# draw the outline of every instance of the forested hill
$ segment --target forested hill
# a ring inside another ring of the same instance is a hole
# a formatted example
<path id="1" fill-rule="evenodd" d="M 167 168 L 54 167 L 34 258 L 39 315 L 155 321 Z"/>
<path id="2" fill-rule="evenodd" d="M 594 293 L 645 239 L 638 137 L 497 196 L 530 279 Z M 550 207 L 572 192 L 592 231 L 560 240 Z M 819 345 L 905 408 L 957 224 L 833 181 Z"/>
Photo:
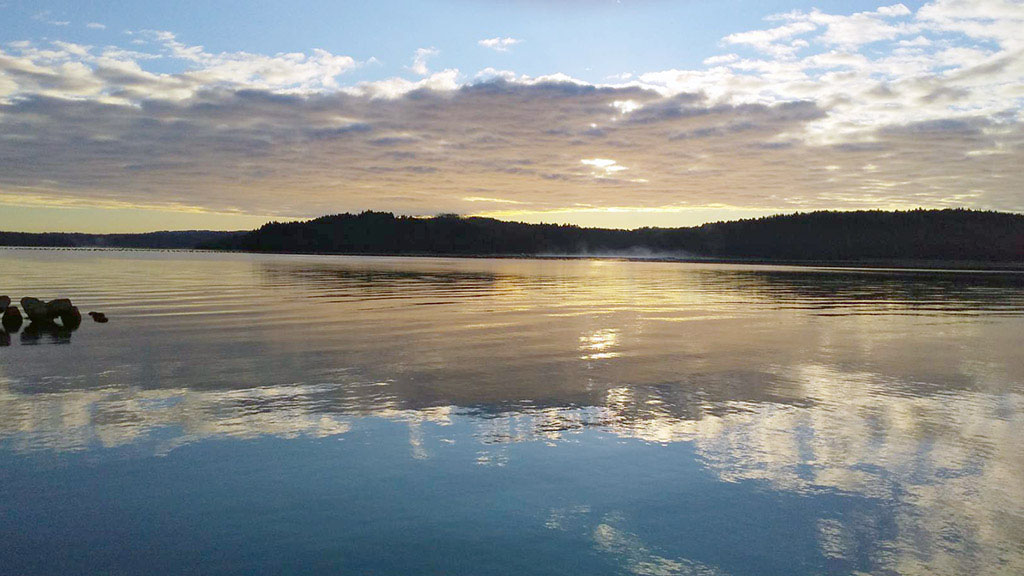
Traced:
<path id="1" fill-rule="evenodd" d="M 190 249 L 199 245 L 229 238 L 240 233 L 236 232 L 204 231 L 168 231 L 130 234 L 44 233 L 7 232 L 0 231 L 0 246 L 45 247 L 60 247 L 93 248 L 102 247 L 135 248 Z"/>
<path id="2" fill-rule="evenodd" d="M 514 223 L 475 217 L 442 216 L 431 218 L 397 217 L 389 213 L 371 212 L 327 216 L 304 222 L 269 223 L 254 231 L 205 243 L 203 247 L 265 252 L 380 254 L 520 255 L 640 255 L 793 261 L 912 261 L 931 260 L 1024 263 L 1024 215 L 1017 214 L 951 209 L 941 210 L 832 212 L 828 211 L 713 223 L 691 228 L 645 228 L 631 231 L 560 225 Z"/>

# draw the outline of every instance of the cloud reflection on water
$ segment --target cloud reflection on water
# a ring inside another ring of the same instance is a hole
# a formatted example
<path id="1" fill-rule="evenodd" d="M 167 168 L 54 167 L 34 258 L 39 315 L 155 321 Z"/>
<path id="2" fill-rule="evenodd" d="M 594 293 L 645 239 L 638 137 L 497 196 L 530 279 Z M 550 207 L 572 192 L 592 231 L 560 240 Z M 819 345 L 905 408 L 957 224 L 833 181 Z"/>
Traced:
<path id="1" fill-rule="evenodd" d="M 14 451 L 78 451 L 129 445 L 156 454 L 212 438 L 340 438 L 378 418 L 407 425 L 410 458 L 428 460 L 444 442 L 473 447 L 465 452 L 481 466 L 514 467 L 514 443 L 558 444 L 601 433 L 628 442 L 692 445 L 703 467 L 723 483 L 757 483 L 788 494 L 846 493 L 884 503 L 895 515 L 896 537 L 879 535 L 868 517 L 822 517 L 816 524 L 821 555 L 838 560 L 856 557 L 866 532 L 879 541 L 876 564 L 904 574 L 1009 573 L 1024 567 L 1024 459 L 1018 449 L 1024 424 L 1024 364 L 1018 354 L 1024 295 L 1019 277 L 1000 275 L 835 272 L 627 263 L 365 259 L 271 259 L 186 262 L 181 281 L 169 281 L 161 293 L 130 292 L 107 301 L 123 324 L 99 343 L 84 329 L 65 350 L 75 362 L 42 365 L 48 347 L 36 347 L 0 369 L 0 442 Z M 618 523 L 578 502 L 548 519 L 552 530 L 574 525 L 636 574 L 714 573 L 714 568 L 656 551 Z M 209 286 L 203 300 L 181 301 L 197 271 L 205 273 Z M 197 314 L 174 315 L 184 307 Z"/>

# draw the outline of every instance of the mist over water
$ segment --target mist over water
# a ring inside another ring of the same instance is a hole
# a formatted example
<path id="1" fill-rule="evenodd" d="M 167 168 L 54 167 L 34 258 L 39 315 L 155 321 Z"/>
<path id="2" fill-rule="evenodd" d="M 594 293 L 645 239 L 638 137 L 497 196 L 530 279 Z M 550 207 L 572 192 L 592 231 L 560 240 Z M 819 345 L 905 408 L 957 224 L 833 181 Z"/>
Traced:
<path id="1" fill-rule="evenodd" d="M 640 246 L 635 246 L 625 250 L 608 251 L 604 250 L 590 250 L 584 249 L 577 253 L 568 253 L 564 254 L 554 253 L 547 253 L 538 255 L 539 258 L 594 259 L 614 259 L 637 260 L 666 261 L 678 261 L 682 260 L 691 261 L 714 260 L 712 258 L 691 253 L 683 250 L 671 251 L 654 250 Z"/>
<path id="2" fill-rule="evenodd" d="M 857 270 L 606 260 L 517 260 L 290 256 L 201 253 L 0 249 L 1 295 L 72 298 L 81 309 L 106 312 L 110 324 L 84 323 L 76 332 L 25 337 L 25 327 L 0 350 L 0 564 L 19 574 L 118 572 L 460 574 L 1012 574 L 1024 571 L 1024 274 Z"/>

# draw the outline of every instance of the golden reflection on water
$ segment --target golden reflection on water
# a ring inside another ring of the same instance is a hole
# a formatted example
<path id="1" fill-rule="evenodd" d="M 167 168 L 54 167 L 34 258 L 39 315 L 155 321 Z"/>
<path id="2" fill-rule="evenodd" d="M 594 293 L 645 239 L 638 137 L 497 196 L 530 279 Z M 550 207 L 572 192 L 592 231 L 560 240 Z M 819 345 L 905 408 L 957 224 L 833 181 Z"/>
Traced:
<path id="1" fill-rule="evenodd" d="M 601 329 L 583 335 L 579 337 L 580 342 L 581 360 L 597 360 L 614 358 L 620 355 L 614 351 L 618 341 L 619 330 L 613 329 Z"/>
<path id="2" fill-rule="evenodd" d="M 775 490 L 801 494 L 832 490 L 893 502 L 898 538 L 886 544 L 885 568 L 905 574 L 1015 573 L 1024 570 L 1024 365 L 1019 349 L 1024 328 L 1024 283 L 1019 276 L 859 272 L 621 262 L 527 261 L 272 257 L 177 254 L 5 253 L 0 261 L 24 271 L 7 290 L 13 294 L 67 295 L 109 313 L 111 325 L 84 325 L 67 346 L 9 347 L 0 352 L 0 440 L 8 449 L 70 451 L 148 443 L 157 455 L 207 438 L 344 437 L 365 417 L 383 418 L 407 424 L 410 457 L 428 460 L 439 443 L 472 441 L 479 466 L 511 466 L 509 444 L 520 442 L 559 443 L 592 430 L 653 444 L 692 443 L 704 466 L 724 482 L 760 481 Z M 585 525 L 597 548 L 617 555 L 636 574 L 714 573 L 714 568 L 656 554 L 633 534 L 583 505 L 551 512 L 547 527 L 560 530 L 572 522 Z M 819 520 L 819 545 L 826 558 L 851 557 L 864 518 Z M 469 425 L 468 437 L 448 425 L 457 419 Z"/>

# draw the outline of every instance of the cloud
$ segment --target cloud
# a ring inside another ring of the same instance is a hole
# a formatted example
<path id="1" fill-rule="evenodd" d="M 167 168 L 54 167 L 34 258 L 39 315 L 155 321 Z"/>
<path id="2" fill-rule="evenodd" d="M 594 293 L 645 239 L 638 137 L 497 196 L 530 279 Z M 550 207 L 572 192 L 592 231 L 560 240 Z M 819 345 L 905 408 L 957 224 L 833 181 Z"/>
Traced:
<path id="1" fill-rule="evenodd" d="M 39 21 L 55 26 L 62 27 L 66 27 L 70 25 L 70 21 L 64 20 L 57 20 L 53 19 L 51 10 L 46 10 L 39 12 L 32 16 L 33 19 Z"/>
<path id="2" fill-rule="evenodd" d="M 440 54 L 439 50 L 433 47 L 428 48 L 420 48 L 416 50 L 413 58 L 413 62 L 409 69 L 416 74 L 423 76 L 430 74 L 430 71 L 427 64 L 427 60 Z"/>
<path id="3" fill-rule="evenodd" d="M 793 19 L 807 21 L 823 26 L 826 31 L 817 39 L 824 43 L 849 48 L 884 40 L 889 40 L 916 32 L 919 28 L 914 24 L 896 20 L 911 15 L 910 11 L 903 3 L 890 6 L 883 6 L 874 11 L 862 12 L 849 15 L 838 15 L 828 14 L 815 10 L 806 15 L 796 15 Z"/>
<path id="4" fill-rule="evenodd" d="M 44 48 L 30 44 L 19 44 L 9 53 L 0 52 L 0 71 L 17 82 L 14 93 L 76 98 L 92 98 L 109 102 L 127 103 L 147 98 L 181 100 L 194 96 L 197 92 L 215 87 L 297 92 L 339 89 L 337 77 L 361 65 L 352 58 L 317 49 L 309 53 L 283 53 L 270 56 L 243 52 L 208 53 L 202 47 L 183 44 L 169 31 L 143 31 L 137 35 L 158 48 L 157 54 L 108 47 L 99 49 L 92 46 L 56 41 Z M 185 68 L 182 72 L 174 74 L 147 71 L 142 64 L 148 60 L 172 60 L 183 63 Z"/>
<path id="5" fill-rule="evenodd" d="M 203 86 L 222 84 L 277 90 L 290 89 L 301 91 L 338 88 L 336 77 L 356 67 L 358 63 L 349 56 L 335 55 L 323 49 L 314 49 L 311 54 L 299 53 L 281 53 L 271 56 L 240 52 L 208 53 L 200 46 L 191 46 L 178 41 L 174 34 L 166 31 L 145 31 L 144 35 L 163 45 L 164 53 L 174 58 L 190 63 L 193 68 L 183 75 Z"/>
<path id="6" fill-rule="evenodd" d="M 480 46 L 500 52 L 507 52 L 511 50 L 511 47 L 522 42 L 522 40 L 511 37 L 495 37 L 477 41 Z"/>
<path id="7" fill-rule="evenodd" d="M 807 21 L 799 21 L 772 28 L 731 34 L 725 37 L 722 41 L 728 44 L 747 44 L 763 52 L 778 56 L 790 56 L 806 44 L 798 41 L 787 44 L 779 44 L 783 40 L 790 40 L 794 37 L 816 30 L 818 26 L 814 23 Z"/>
<path id="8" fill-rule="evenodd" d="M 1019 32 L 1024 22 L 1024 4 L 1013 0 L 936 0 L 921 7 L 917 14 L 919 20 L 937 31 L 962 34 L 979 39 L 995 40 L 1005 47 L 1012 49 L 1018 49 L 1024 46 L 1024 40 Z"/>
<path id="9" fill-rule="evenodd" d="M 483 202 L 487 203 L 508 204 L 522 204 L 522 202 L 506 199 L 499 198 L 479 197 L 465 197 L 461 200 L 468 202 Z"/>
<path id="10" fill-rule="evenodd" d="M 702 63 L 709 66 L 713 66 L 732 63 L 740 59 L 739 55 L 732 53 L 728 53 L 730 54 L 718 55 L 707 58 Z"/>
<path id="11" fill-rule="evenodd" d="M 90 22 L 85 24 L 86 28 L 98 30 L 104 30 L 106 29 L 106 25 L 99 23 L 94 22 Z"/>
<path id="12" fill-rule="evenodd" d="M 606 177 L 629 168 L 619 165 L 614 159 L 594 158 L 592 159 L 581 159 L 581 163 L 594 169 L 592 174 L 600 178 Z"/>
<path id="13" fill-rule="evenodd" d="M 369 82 L 363 82 L 354 87 L 342 90 L 352 95 L 368 96 L 374 98 L 382 98 L 391 99 L 400 97 L 412 92 L 427 90 L 443 92 L 458 89 L 460 74 L 457 69 L 447 69 L 440 72 L 434 73 L 417 81 L 413 81 L 396 77 L 384 80 Z"/>
<path id="14" fill-rule="evenodd" d="M 730 52 L 708 58 L 704 67 L 641 72 L 596 85 L 561 73 L 537 77 L 491 68 L 472 75 L 453 68 L 432 72 L 427 65 L 436 48 L 419 49 L 410 70 L 417 77 L 345 82 L 360 61 L 321 50 L 271 55 L 210 51 L 164 31 L 136 32 L 129 37 L 144 42 L 129 49 L 59 42 L 7 44 L 0 56 L 0 203 L 118 205 L 301 217 L 340 210 L 379 209 L 415 214 L 482 211 L 523 220 L 629 211 L 639 215 L 696 213 L 712 205 L 747 211 L 965 206 L 1024 211 L 1019 165 L 1024 159 L 1024 48 L 1014 26 L 1024 23 L 1024 9 L 998 0 L 946 0 L 927 4 L 915 13 L 899 4 L 856 14 L 792 13 L 773 16 L 760 31 L 750 30 L 725 38 Z"/>

